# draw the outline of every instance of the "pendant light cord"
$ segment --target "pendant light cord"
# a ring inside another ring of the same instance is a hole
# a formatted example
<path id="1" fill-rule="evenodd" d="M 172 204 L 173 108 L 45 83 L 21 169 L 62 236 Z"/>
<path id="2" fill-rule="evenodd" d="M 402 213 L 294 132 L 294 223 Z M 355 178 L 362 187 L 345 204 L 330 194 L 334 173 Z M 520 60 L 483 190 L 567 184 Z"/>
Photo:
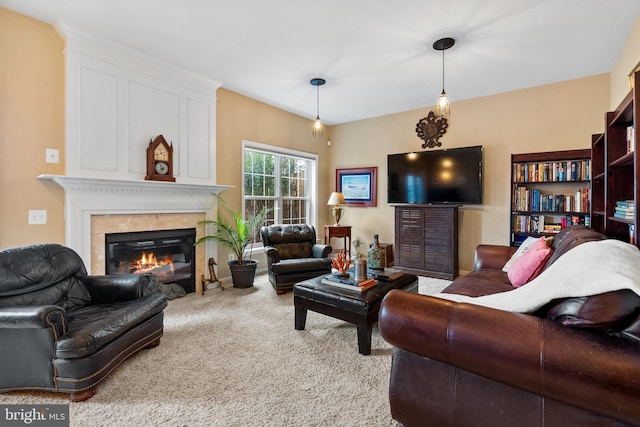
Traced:
<path id="1" fill-rule="evenodd" d="M 319 119 L 319 85 L 316 85 L 317 91 L 317 115 L 316 119 Z"/>
<path id="2" fill-rule="evenodd" d="M 445 80 L 444 82 L 445 76 L 445 71 L 444 58 L 444 54 L 445 50 L 443 48 L 442 53 L 442 57 L 443 55 L 442 62 L 442 90 L 444 93 L 445 89 Z"/>

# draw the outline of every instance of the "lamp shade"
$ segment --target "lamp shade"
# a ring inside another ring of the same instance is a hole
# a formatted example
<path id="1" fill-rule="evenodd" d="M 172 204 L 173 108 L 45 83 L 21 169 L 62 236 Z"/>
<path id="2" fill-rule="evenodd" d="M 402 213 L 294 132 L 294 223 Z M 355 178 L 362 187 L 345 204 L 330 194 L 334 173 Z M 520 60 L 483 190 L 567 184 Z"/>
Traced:
<path id="1" fill-rule="evenodd" d="M 330 197 L 327 203 L 327 205 L 342 205 L 346 204 L 346 202 L 342 193 L 340 192 L 332 192 Z"/>

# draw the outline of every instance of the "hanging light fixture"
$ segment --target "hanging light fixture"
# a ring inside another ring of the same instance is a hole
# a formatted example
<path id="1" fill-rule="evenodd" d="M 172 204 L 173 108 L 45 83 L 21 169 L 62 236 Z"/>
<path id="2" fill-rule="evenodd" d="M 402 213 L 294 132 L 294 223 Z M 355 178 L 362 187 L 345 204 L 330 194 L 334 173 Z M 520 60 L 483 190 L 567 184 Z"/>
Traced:
<path id="1" fill-rule="evenodd" d="M 450 104 L 446 93 L 444 87 L 444 51 L 450 48 L 455 44 L 455 40 L 452 38 L 442 38 L 433 43 L 433 48 L 436 50 L 442 51 L 442 92 L 437 103 L 436 108 L 436 116 L 441 117 L 450 116 Z"/>
<path id="2" fill-rule="evenodd" d="M 319 87 L 325 84 L 327 80 L 320 78 L 314 78 L 310 80 L 310 84 L 316 86 L 317 90 L 317 115 L 313 125 L 313 137 L 323 137 L 323 125 L 319 117 Z"/>

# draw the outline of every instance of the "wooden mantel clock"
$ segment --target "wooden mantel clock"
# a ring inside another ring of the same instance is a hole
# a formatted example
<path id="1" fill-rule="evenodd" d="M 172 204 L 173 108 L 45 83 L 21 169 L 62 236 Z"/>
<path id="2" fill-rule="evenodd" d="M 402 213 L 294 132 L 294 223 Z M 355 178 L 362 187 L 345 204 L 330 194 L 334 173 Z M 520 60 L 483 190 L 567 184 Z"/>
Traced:
<path id="1" fill-rule="evenodd" d="M 147 175 L 145 176 L 145 180 L 150 180 L 176 182 L 175 177 L 173 177 L 173 148 L 172 144 L 168 144 L 162 135 L 158 135 L 154 140 L 150 142 L 147 151 Z"/>

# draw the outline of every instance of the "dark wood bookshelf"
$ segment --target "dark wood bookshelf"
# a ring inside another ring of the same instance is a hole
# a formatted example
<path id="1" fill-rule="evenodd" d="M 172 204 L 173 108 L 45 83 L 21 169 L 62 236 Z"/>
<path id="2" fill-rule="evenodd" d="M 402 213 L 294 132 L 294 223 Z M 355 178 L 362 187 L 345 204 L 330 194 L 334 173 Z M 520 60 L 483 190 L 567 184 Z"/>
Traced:
<path id="1" fill-rule="evenodd" d="M 575 193 L 581 191 L 581 199 L 588 197 L 588 191 L 584 191 L 591 187 L 592 161 L 591 148 L 582 149 L 529 153 L 511 154 L 511 181 L 512 185 L 511 198 L 511 235 L 510 244 L 517 247 L 523 239 L 529 236 L 552 236 L 557 233 L 541 231 L 532 229 L 532 224 L 539 221 L 542 216 L 545 224 L 559 224 L 566 223 L 568 217 L 572 219 L 577 218 L 579 223 L 590 225 L 590 203 L 581 210 L 577 211 L 573 209 L 568 212 L 564 206 L 561 210 L 546 210 L 541 208 L 537 210 L 525 210 L 519 209 L 520 194 L 518 194 L 518 188 L 523 187 L 530 192 L 537 190 L 547 195 L 558 196 L 572 196 L 570 200 L 575 200 Z M 522 181 L 517 178 L 516 168 L 522 169 L 521 165 L 544 164 L 552 165 L 562 163 L 566 165 L 579 162 L 581 171 L 585 175 L 584 179 L 576 176 L 574 180 L 569 176 L 562 180 L 556 179 L 547 172 L 547 180 L 538 176 L 537 180 Z M 600 169 L 599 174 L 604 175 L 604 171 Z M 523 220 L 527 224 L 522 224 Z"/>
<path id="2" fill-rule="evenodd" d="M 638 246 L 638 231 L 637 227 L 638 215 L 636 210 L 632 219 L 614 217 L 617 202 L 631 200 L 636 206 L 640 198 L 640 180 L 638 174 L 640 163 L 635 150 L 629 151 L 627 137 L 629 128 L 634 127 L 634 140 L 638 122 L 637 106 L 640 101 L 640 73 L 636 72 L 633 77 L 633 87 L 614 111 L 605 112 L 604 133 L 592 136 L 592 168 L 593 174 L 591 186 L 592 199 L 591 212 L 593 228 L 610 237 L 633 243 Z"/>

